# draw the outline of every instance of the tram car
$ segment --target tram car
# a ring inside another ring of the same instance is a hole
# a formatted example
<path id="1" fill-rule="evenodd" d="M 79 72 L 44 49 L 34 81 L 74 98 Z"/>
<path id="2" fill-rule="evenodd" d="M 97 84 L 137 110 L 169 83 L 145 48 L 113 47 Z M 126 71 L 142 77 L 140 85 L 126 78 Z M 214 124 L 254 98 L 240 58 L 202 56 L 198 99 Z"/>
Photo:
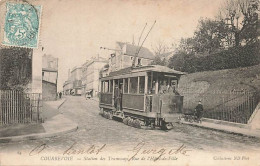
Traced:
<path id="1" fill-rule="evenodd" d="M 100 101 L 99 105 L 100 109 L 100 114 L 106 118 L 121 121 L 127 125 L 139 128 L 152 129 L 158 128 L 159 129 L 170 129 L 173 127 L 173 123 L 178 121 L 178 117 L 181 116 L 183 104 L 183 96 L 179 95 L 176 90 L 180 77 L 185 74 L 185 73 L 168 68 L 168 67 L 156 65 L 131 67 L 112 72 L 108 76 L 101 78 L 101 86 Z"/>

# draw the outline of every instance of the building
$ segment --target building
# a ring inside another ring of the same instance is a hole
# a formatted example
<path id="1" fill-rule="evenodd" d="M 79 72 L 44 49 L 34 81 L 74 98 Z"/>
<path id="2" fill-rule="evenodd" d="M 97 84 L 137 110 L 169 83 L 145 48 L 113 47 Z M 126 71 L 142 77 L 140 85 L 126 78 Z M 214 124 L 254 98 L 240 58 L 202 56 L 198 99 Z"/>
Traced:
<path id="1" fill-rule="evenodd" d="M 63 87 L 63 93 L 66 95 L 70 95 L 72 91 L 73 87 L 73 85 L 71 81 L 69 80 L 68 80 L 64 82 Z"/>
<path id="2" fill-rule="evenodd" d="M 93 58 L 82 65 L 82 79 L 81 77 L 82 83 L 82 92 L 85 96 L 86 93 L 90 93 L 92 96 L 93 97 L 98 95 L 99 89 L 99 84 L 100 72 L 103 68 L 108 62 L 106 59 L 100 57 L 97 57 Z"/>
<path id="3" fill-rule="evenodd" d="M 152 52 L 148 49 L 144 47 L 141 47 L 141 48 L 132 44 L 120 42 L 116 42 L 116 47 L 115 51 L 111 56 L 109 59 L 109 73 L 115 71 L 125 68 L 131 67 L 133 63 L 135 55 L 136 55 L 139 50 L 138 56 L 136 58 L 135 62 L 135 66 L 143 66 L 148 65 L 153 61 L 155 57 Z"/>
<path id="4" fill-rule="evenodd" d="M 72 89 L 71 94 L 74 95 L 81 95 L 82 83 L 81 76 L 82 78 L 82 67 L 74 67 L 71 72 L 69 80 L 70 78 L 72 85 Z"/>
<path id="5" fill-rule="evenodd" d="M 54 58 L 53 56 L 44 54 L 42 58 L 42 96 L 43 100 L 55 100 L 57 97 L 57 88 L 58 70 L 58 58 Z"/>
<path id="6" fill-rule="evenodd" d="M 71 80 L 71 73 L 69 68 L 68 73 L 68 77 L 67 81 L 64 82 L 63 87 L 63 94 L 66 95 L 70 95 L 72 92 L 73 88 L 73 84 Z"/>

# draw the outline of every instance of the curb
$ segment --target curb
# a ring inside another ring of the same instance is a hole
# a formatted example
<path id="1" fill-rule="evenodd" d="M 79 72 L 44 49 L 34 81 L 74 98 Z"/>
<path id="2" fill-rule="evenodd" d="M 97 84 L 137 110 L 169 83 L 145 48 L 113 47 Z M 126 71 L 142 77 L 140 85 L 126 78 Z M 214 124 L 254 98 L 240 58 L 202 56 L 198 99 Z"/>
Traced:
<path id="1" fill-rule="evenodd" d="M 227 130 L 218 128 L 214 128 L 207 126 L 205 126 L 193 123 L 185 122 L 182 121 L 178 123 L 182 124 L 189 125 L 202 128 L 207 129 L 215 130 L 216 131 L 220 131 L 225 133 L 234 134 L 245 136 L 250 137 L 260 138 L 260 131 L 259 134 L 255 133 L 249 133 L 234 131 Z"/>
<path id="2" fill-rule="evenodd" d="M 65 98 L 65 99 L 58 107 L 58 109 L 66 102 L 67 98 Z"/>
<path id="3" fill-rule="evenodd" d="M 78 129 L 78 126 L 76 125 L 75 124 L 72 128 L 68 129 L 55 132 L 47 133 L 43 133 L 33 134 L 18 136 L 8 137 L 4 137 L 0 138 L 0 143 L 3 143 L 14 142 L 28 140 L 34 140 L 43 138 L 54 137 L 59 135 L 64 134 L 75 131 Z"/>

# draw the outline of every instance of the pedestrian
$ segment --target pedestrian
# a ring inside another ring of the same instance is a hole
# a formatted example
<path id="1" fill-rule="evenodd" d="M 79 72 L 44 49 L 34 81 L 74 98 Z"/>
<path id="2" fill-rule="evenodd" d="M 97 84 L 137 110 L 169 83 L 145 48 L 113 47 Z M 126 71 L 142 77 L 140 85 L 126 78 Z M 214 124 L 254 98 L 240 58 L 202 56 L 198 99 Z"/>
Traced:
<path id="1" fill-rule="evenodd" d="M 62 92 L 59 92 L 59 97 L 61 100 L 62 94 Z"/>
<path id="2" fill-rule="evenodd" d="M 195 109 L 195 113 L 196 119 L 199 121 L 197 122 L 201 122 L 201 120 L 203 113 L 203 106 L 201 102 L 201 100 L 199 100 L 198 104 Z"/>

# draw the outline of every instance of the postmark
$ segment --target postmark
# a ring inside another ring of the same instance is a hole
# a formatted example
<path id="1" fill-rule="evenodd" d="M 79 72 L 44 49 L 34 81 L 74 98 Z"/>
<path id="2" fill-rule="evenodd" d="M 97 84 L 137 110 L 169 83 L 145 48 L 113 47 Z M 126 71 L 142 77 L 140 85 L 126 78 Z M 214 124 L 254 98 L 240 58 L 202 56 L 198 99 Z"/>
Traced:
<path id="1" fill-rule="evenodd" d="M 6 14 L 4 28 L 4 38 L 2 43 L 3 45 L 20 47 L 33 48 L 37 48 L 38 46 L 39 33 L 39 29 L 41 10 L 42 7 L 40 5 L 36 6 L 33 6 L 29 4 L 21 3 L 8 3 L 10 2 L 6 3 Z"/>

